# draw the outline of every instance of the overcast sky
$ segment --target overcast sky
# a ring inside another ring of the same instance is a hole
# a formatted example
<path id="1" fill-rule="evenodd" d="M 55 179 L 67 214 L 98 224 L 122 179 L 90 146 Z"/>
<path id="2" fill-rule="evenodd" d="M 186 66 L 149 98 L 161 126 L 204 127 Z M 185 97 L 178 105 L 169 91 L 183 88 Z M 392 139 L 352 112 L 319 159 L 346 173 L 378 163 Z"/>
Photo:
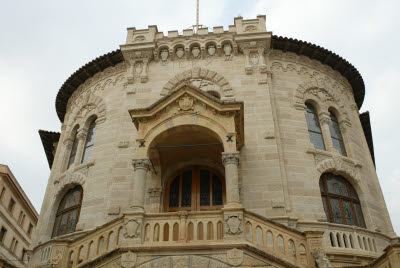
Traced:
<path id="1" fill-rule="evenodd" d="M 177 30 L 181 31 L 195 23 L 195 0 L 122 1 L 78 0 L 61 1 L 47 0 L 26 1 L 16 0 L 0 0 L 0 162 L 9 166 L 39 212 L 49 174 L 49 168 L 38 133 L 39 129 L 59 131 L 61 126 L 55 111 L 55 97 L 62 84 L 69 76 L 83 65 L 99 56 L 119 48 L 125 41 L 127 27 L 145 28 L 149 25 L 157 25 L 160 31 Z M 279 35 L 295 38 L 317 44 L 336 53 L 350 62 L 360 71 L 366 86 L 366 96 L 361 111 L 370 110 L 377 170 L 381 185 L 395 230 L 400 235 L 400 164 L 399 160 L 400 142 L 398 137 L 400 128 L 398 110 L 400 94 L 399 78 L 400 74 L 400 55 L 396 48 L 400 42 L 399 33 L 400 20 L 398 16 L 400 0 L 374 1 L 337 0 L 328 1 L 316 0 L 288 1 L 200 0 L 200 23 L 210 27 L 232 25 L 234 17 L 240 15 L 249 20 L 260 14 L 267 15 L 267 30 Z"/>

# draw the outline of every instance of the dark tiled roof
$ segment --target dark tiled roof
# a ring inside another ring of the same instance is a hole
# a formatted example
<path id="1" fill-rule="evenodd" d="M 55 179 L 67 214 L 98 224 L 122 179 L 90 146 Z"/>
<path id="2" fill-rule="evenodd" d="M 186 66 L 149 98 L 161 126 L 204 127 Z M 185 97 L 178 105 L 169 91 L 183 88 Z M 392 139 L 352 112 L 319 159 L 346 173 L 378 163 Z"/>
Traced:
<path id="1" fill-rule="evenodd" d="M 365 92 L 365 86 L 362 77 L 355 67 L 345 60 L 336 54 L 319 46 L 306 42 L 294 39 L 272 35 L 272 48 L 297 53 L 295 54 L 308 56 L 330 66 L 346 77 L 353 88 L 356 103 L 359 109 L 363 103 Z M 114 51 L 99 57 L 83 66 L 69 77 L 64 83 L 57 94 L 56 101 L 56 108 L 57 114 L 61 122 L 63 122 L 65 116 L 67 103 L 74 91 L 89 78 L 109 67 L 121 62 L 124 60 L 120 49 Z"/>
<path id="2" fill-rule="evenodd" d="M 274 49 L 278 49 L 284 51 L 293 52 L 299 55 L 304 55 L 316 60 L 331 67 L 343 75 L 348 80 L 352 87 L 354 93 L 355 101 L 359 109 L 361 108 L 364 99 L 365 93 L 365 87 L 364 82 L 360 74 L 356 68 L 346 60 L 334 53 L 328 50 L 314 44 L 295 39 L 273 35 L 272 40 L 271 47 Z"/>
<path id="3" fill-rule="evenodd" d="M 58 142 L 60 137 L 60 133 L 58 132 L 53 132 L 49 131 L 39 130 L 39 133 L 43 146 L 48 162 L 50 168 L 51 170 L 54 159 L 54 154 L 53 156 L 54 148 L 54 143 Z"/>
<path id="4" fill-rule="evenodd" d="M 374 149 L 373 144 L 372 131 L 371 127 L 370 120 L 369 112 L 367 111 L 359 115 L 363 130 L 365 135 L 372 159 L 375 165 Z"/>
<path id="5" fill-rule="evenodd" d="M 119 49 L 99 57 L 83 66 L 71 75 L 64 83 L 60 89 L 57 95 L 56 100 L 56 108 L 57 114 L 61 122 L 65 121 L 64 120 L 68 100 L 78 87 L 82 84 L 89 78 L 93 76 L 97 73 L 102 71 L 107 68 L 123 61 L 123 57 L 121 52 Z"/>

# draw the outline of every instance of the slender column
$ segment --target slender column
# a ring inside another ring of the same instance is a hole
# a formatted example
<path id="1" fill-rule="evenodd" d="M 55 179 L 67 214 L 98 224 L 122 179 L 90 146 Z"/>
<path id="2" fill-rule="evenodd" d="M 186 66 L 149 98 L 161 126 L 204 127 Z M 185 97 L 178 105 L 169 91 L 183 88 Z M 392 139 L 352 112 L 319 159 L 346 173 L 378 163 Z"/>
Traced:
<path id="1" fill-rule="evenodd" d="M 77 149 L 76 154 L 75 160 L 73 164 L 75 166 L 79 165 L 81 163 L 86 140 L 88 129 L 84 127 L 80 129 L 79 128 L 77 135 L 77 139 L 79 140 Z"/>
<path id="2" fill-rule="evenodd" d="M 134 169 L 134 180 L 133 199 L 131 208 L 134 208 L 135 210 L 144 211 L 144 204 L 146 185 L 147 173 L 150 169 L 150 165 L 151 165 L 150 161 L 147 157 L 143 159 L 133 159 L 132 162 Z"/>
<path id="3" fill-rule="evenodd" d="M 238 172 L 239 156 L 239 152 L 234 152 L 230 153 L 222 152 L 222 161 L 225 167 L 226 192 L 226 196 L 227 206 L 231 207 L 235 207 L 240 206 L 239 188 L 238 181 Z"/>
<path id="4" fill-rule="evenodd" d="M 326 150 L 329 151 L 333 152 L 337 151 L 333 146 L 331 135 L 329 127 L 329 124 L 331 120 L 330 117 L 330 115 L 326 113 L 320 113 L 319 115 L 319 119 L 321 126 L 321 130 L 323 135 L 324 143 L 325 141 Z"/>

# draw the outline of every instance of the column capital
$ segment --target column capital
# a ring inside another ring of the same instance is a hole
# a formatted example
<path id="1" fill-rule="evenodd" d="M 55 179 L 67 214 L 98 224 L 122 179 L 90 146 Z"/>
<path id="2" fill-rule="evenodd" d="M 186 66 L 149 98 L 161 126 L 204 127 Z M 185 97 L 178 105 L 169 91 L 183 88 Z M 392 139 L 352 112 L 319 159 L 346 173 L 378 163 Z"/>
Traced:
<path id="1" fill-rule="evenodd" d="M 85 127 L 80 128 L 77 132 L 77 139 L 82 140 L 86 139 L 87 133 L 88 133 L 88 129 Z"/>
<path id="2" fill-rule="evenodd" d="M 231 164 L 239 165 L 239 159 L 240 155 L 239 152 L 222 152 L 222 161 L 224 165 Z"/>
<path id="3" fill-rule="evenodd" d="M 321 124 L 329 124 L 329 123 L 331 120 L 330 115 L 327 113 L 320 113 L 319 116 L 319 120 Z"/>
<path id="4" fill-rule="evenodd" d="M 149 171 L 151 166 L 151 163 L 149 159 L 148 158 L 145 158 L 141 159 L 134 159 L 132 160 L 132 164 L 134 168 L 134 170 L 141 169 L 146 169 L 144 170 Z"/>

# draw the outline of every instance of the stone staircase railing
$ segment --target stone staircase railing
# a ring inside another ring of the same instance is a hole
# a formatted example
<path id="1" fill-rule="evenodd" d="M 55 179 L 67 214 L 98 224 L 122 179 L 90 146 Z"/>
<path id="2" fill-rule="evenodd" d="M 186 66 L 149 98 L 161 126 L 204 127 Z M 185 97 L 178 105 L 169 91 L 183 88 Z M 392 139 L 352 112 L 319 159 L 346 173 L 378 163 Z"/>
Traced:
<path id="1" fill-rule="evenodd" d="M 68 235 L 51 240 L 35 248 L 30 263 L 30 267 L 42 267 L 50 264 L 56 267 L 80 267 L 93 261 L 98 260 L 105 255 L 118 249 L 138 251 L 142 248 L 162 250 L 163 247 L 170 249 L 175 246 L 184 249 L 190 249 L 192 245 L 207 248 L 211 245 L 234 245 L 239 247 L 247 245 L 267 253 L 299 267 L 312 267 L 314 263 L 311 253 L 315 245 L 315 239 L 322 241 L 322 233 L 316 238 L 274 222 L 241 209 L 234 211 L 212 211 L 157 213 L 150 214 L 138 213 L 125 214 L 124 216 L 95 229 L 75 236 Z"/>

